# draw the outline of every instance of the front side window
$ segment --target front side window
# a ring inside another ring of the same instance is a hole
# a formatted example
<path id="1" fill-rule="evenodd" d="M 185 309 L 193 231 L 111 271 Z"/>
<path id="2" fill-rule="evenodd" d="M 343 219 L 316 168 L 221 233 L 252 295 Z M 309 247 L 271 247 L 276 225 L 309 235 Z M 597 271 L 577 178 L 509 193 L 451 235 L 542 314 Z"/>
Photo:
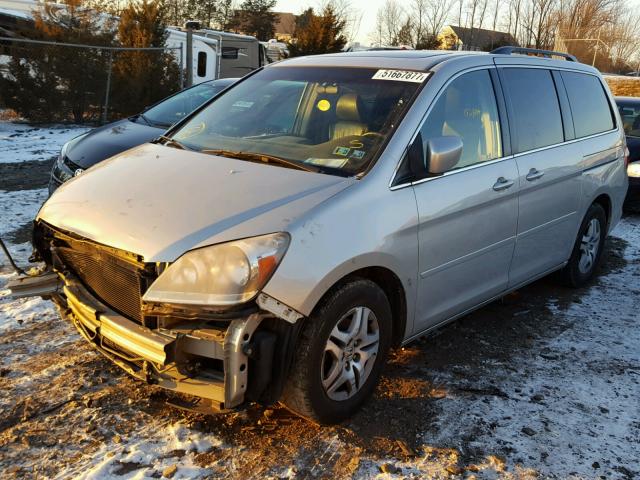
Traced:
<path id="1" fill-rule="evenodd" d="M 457 136 L 461 138 L 463 145 L 463 150 L 460 160 L 454 168 L 460 168 L 502 157 L 501 133 L 496 100 L 490 75 L 487 70 L 480 70 L 464 74 L 453 81 L 440 96 L 434 105 L 421 130 L 422 138 L 426 146 L 428 139 L 444 136 Z"/>
<path id="2" fill-rule="evenodd" d="M 226 85 L 218 85 L 204 83 L 185 90 L 161 102 L 147 110 L 143 115 L 143 120 L 155 126 L 163 128 L 167 128 L 180 120 L 221 91 Z"/>
<path id="3" fill-rule="evenodd" d="M 592 75 L 570 72 L 561 72 L 562 79 L 566 89 L 572 113 L 576 137 L 578 138 L 604 132 L 614 128 L 613 118 L 610 106 L 604 90 L 598 78 Z"/>
<path id="4" fill-rule="evenodd" d="M 501 71 L 504 84 L 512 109 L 513 119 L 509 119 L 515 126 L 517 146 L 517 152 L 523 152 L 564 142 L 564 134 L 561 113 L 557 94 L 551 71 L 544 69 L 520 68 L 506 68 Z"/>
<path id="5" fill-rule="evenodd" d="M 618 103 L 618 107 L 624 128 L 625 134 L 632 137 L 640 137 L 640 101 L 636 102 L 630 102 L 620 101 Z"/>
<path id="6" fill-rule="evenodd" d="M 188 148 L 206 153 L 248 160 L 259 160 L 281 164 L 342 175 L 352 175 L 362 172 L 376 157 L 385 141 L 393 132 L 421 84 L 416 78 L 426 78 L 425 74 L 405 75 L 409 80 L 373 78 L 379 70 L 366 68 L 310 67 L 290 67 L 282 66 L 263 70 L 234 86 L 196 115 L 174 134 L 173 138 Z"/>

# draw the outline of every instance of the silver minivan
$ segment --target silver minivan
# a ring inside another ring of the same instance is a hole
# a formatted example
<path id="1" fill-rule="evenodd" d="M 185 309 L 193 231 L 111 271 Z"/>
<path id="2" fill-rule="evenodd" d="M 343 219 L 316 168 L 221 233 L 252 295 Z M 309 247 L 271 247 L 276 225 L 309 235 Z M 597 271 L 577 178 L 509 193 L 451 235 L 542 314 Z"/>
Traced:
<path id="1" fill-rule="evenodd" d="M 550 53 L 504 48 L 497 53 L 406 51 L 364 52 L 296 58 L 254 72 L 188 117 L 157 142 L 136 147 L 96 166 L 61 187 L 40 210 L 34 228 L 35 255 L 46 264 L 39 276 L 18 279 L 11 286 L 15 295 L 39 294 L 51 297 L 88 342 L 129 373 L 149 383 L 179 392 L 184 406 L 205 411 L 231 409 L 253 400 L 267 404 L 279 401 L 298 414 L 321 423 L 337 422 L 353 413 L 374 390 L 390 347 L 402 345 L 558 269 L 567 285 L 582 286 L 595 274 L 607 235 L 620 219 L 627 183 L 624 134 L 609 90 L 596 70 L 571 58 L 552 59 Z"/>

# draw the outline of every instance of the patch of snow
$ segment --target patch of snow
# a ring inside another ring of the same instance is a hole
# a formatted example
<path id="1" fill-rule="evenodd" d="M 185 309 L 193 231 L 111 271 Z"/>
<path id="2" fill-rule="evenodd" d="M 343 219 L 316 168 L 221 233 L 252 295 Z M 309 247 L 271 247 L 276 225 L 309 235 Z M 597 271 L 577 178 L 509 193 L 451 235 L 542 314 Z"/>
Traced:
<path id="1" fill-rule="evenodd" d="M 9 191 L 4 191 L 0 190 L 0 212 L 3 212 L 0 216 L 0 238 L 5 238 L 6 234 L 11 232 L 29 222 L 33 221 L 41 206 L 48 197 L 48 191 L 45 187 L 44 189 Z"/>
<path id="2" fill-rule="evenodd" d="M 48 160 L 59 155 L 60 150 L 66 142 L 88 131 L 89 127 L 73 126 L 66 126 L 36 127 L 10 122 L 0 122 L 0 163 L 12 163 L 37 160 Z"/>
<path id="3" fill-rule="evenodd" d="M 28 20 L 32 20 L 33 16 L 29 13 L 25 11 L 16 10 L 7 8 L 0 8 L 0 14 Z"/>
<path id="4" fill-rule="evenodd" d="M 39 297 L 33 298 L 12 300 L 8 298 L 9 290 L 0 290 L 0 335 L 8 330 L 15 330 L 31 324 L 33 322 L 58 321 L 57 313 L 53 305 L 50 301 L 46 301 Z"/>
<path id="5" fill-rule="evenodd" d="M 520 471 L 521 476 L 536 472 L 536 476 L 566 478 L 621 477 L 620 467 L 638 465 L 637 441 L 640 430 L 640 321 L 640 217 L 631 217 L 621 221 L 613 234 L 627 243 L 624 268 L 602 276 L 581 298 L 579 303 L 562 306 L 552 298 L 547 306 L 559 323 L 571 326 L 548 341 L 540 341 L 511 359 L 504 367 L 492 364 L 488 387 L 496 377 L 504 396 L 489 395 L 472 397 L 456 391 L 448 393 L 446 399 L 439 402 L 443 409 L 436 421 L 437 428 L 422 435 L 425 445 L 445 445 L 469 431 L 475 438 L 468 444 L 473 450 L 487 455 L 482 463 L 491 466 L 490 453 L 510 451 L 506 466 L 508 472 Z M 429 464 L 419 460 L 402 466 L 412 473 L 430 474 Z M 611 290 L 628 291 L 628 295 L 612 297 Z M 455 452 L 462 445 L 450 444 Z M 458 383 L 452 376 L 448 383 Z M 540 352 L 550 352 L 545 358 Z M 503 470 L 492 469 L 501 475 Z"/>
<path id="6" fill-rule="evenodd" d="M 98 450 L 82 458 L 58 473 L 57 478 L 73 478 L 77 480 L 110 479 L 126 480 L 131 479 L 139 479 L 160 474 L 166 469 L 175 465 L 177 469 L 172 478 L 177 479 L 186 479 L 209 478 L 212 473 L 210 469 L 199 467 L 194 461 L 194 456 L 199 453 L 207 452 L 214 448 L 221 448 L 222 442 L 211 435 L 195 431 L 180 423 L 164 425 L 153 422 L 137 432 L 136 436 L 123 440 L 113 438 Z"/>

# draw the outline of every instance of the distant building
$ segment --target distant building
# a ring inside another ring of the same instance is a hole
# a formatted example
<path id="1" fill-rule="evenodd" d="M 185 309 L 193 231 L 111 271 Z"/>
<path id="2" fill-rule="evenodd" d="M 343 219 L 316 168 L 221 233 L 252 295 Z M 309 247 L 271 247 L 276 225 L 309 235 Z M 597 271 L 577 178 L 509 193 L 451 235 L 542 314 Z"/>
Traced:
<path id="1" fill-rule="evenodd" d="M 277 16 L 275 27 L 275 39 L 281 42 L 289 42 L 292 38 L 295 31 L 296 21 L 296 17 L 293 13 L 285 12 L 275 12 Z"/>
<path id="2" fill-rule="evenodd" d="M 451 25 L 444 27 L 438 36 L 442 49 L 451 50 L 489 51 L 495 48 L 507 45 L 518 46 L 518 43 L 510 33 L 477 28 L 469 28 Z"/>
<path id="3" fill-rule="evenodd" d="M 287 43 L 291 40 L 295 31 L 296 21 L 297 16 L 292 13 L 286 12 L 273 12 L 276 16 L 274 24 L 274 34 L 273 39 L 279 42 Z M 234 10 L 235 22 L 234 32 L 247 35 L 253 35 L 253 32 L 248 31 L 242 19 L 242 10 Z"/>

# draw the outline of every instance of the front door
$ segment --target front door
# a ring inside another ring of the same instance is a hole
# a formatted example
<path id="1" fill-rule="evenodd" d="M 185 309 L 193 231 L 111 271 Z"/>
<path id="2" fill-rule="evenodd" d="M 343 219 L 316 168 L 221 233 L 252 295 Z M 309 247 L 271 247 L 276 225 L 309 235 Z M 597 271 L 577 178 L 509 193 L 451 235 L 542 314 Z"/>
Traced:
<path id="1" fill-rule="evenodd" d="M 514 159 L 503 155 L 502 132 L 493 83 L 488 69 L 464 73 L 449 84 L 435 102 L 421 129 L 421 135 L 426 144 L 430 138 L 453 135 L 461 137 L 463 144 L 463 152 L 459 162 L 452 170 L 438 177 L 429 178 L 413 186 L 417 201 L 419 217 L 419 284 L 415 334 L 469 309 L 497 295 L 507 288 L 509 270 L 515 243 L 518 213 L 518 170 Z"/>

